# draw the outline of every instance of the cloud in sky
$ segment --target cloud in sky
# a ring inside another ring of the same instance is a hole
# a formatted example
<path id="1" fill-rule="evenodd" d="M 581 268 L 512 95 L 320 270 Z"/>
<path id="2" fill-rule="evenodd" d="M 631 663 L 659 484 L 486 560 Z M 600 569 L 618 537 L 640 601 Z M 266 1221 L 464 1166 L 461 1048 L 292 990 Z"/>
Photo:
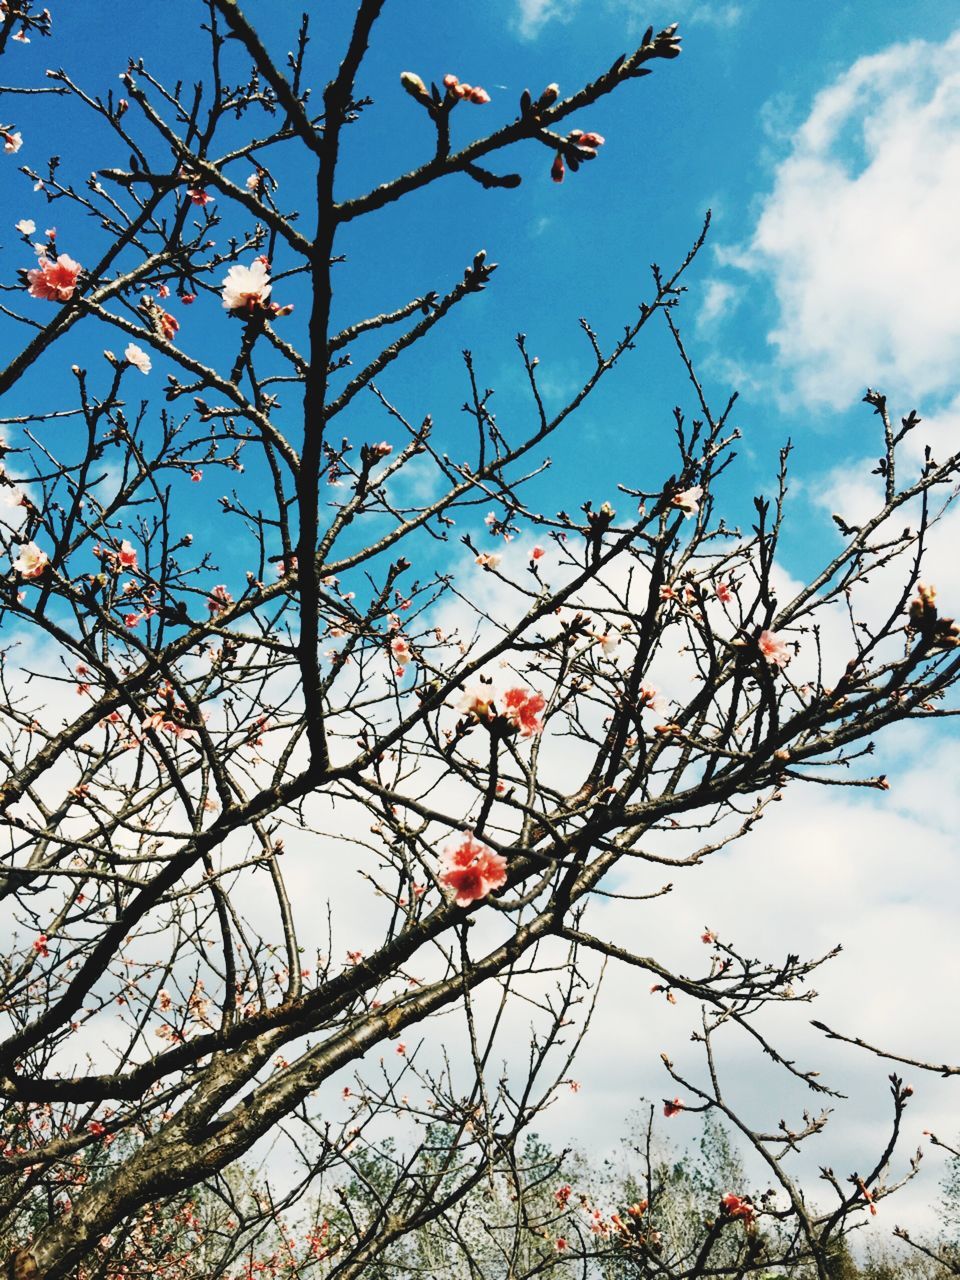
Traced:
<path id="1" fill-rule="evenodd" d="M 708 25 L 719 28 L 728 28 L 738 25 L 748 5 L 727 0 L 677 0 L 671 11 L 671 20 L 682 20 L 688 23 Z M 581 9 L 582 0 L 517 0 L 517 27 L 523 38 L 534 39 L 549 21 L 570 22 Z M 607 9 L 628 11 L 630 30 L 642 31 L 647 26 L 648 18 L 646 13 L 639 15 L 629 12 L 636 7 L 632 0 L 608 0 Z"/>
<path id="2" fill-rule="evenodd" d="M 793 387 L 807 403 L 844 408 L 860 395 L 866 382 L 907 397 L 930 397 L 957 389 L 960 354 L 960 222 L 956 215 L 960 194 L 960 30 L 940 45 L 918 40 L 860 58 L 819 93 L 779 167 L 745 251 L 729 256 L 728 261 L 759 275 L 773 288 L 779 319 L 768 337 Z"/>

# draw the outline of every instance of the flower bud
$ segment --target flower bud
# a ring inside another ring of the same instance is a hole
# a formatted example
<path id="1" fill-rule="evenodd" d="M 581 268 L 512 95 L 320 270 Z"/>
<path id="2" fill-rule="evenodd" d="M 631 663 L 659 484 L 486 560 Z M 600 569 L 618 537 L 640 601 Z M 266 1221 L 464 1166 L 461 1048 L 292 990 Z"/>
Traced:
<path id="1" fill-rule="evenodd" d="M 401 73 L 400 79 L 402 87 L 413 97 L 421 100 L 428 97 L 426 87 L 421 77 L 411 72 L 405 71 Z"/>

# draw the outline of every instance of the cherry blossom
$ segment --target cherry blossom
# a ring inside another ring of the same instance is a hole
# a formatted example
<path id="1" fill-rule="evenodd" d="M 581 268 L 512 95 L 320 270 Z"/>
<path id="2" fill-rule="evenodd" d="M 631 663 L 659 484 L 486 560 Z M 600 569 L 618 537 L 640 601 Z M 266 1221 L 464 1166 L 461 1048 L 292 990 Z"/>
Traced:
<path id="1" fill-rule="evenodd" d="M 536 545 L 532 548 L 530 558 L 534 561 L 538 561 L 545 556 L 546 552 L 542 546 Z"/>
<path id="2" fill-rule="evenodd" d="M 15 229 L 27 236 L 33 235 L 36 229 L 36 225 L 34 221 L 30 219 L 23 219 L 15 224 Z"/>
<path id="3" fill-rule="evenodd" d="M 23 140 L 20 131 L 12 132 L 3 131 L 0 135 L 3 139 L 4 143 L 4 152 L 14 154 L 21 149 Z"/>
<path id="4" fill-rule="evenodd" d="M 703 491 L 701 486 L 694 486 L 683 491 L 674 494 L 671 500 L 672 505 L 683 512 L 685 520 L 699 512 Z"/>
<path id="5" fill-rule="evenodd" d="M 519 686 L 506 691 L 503 696 L 504 716 L 520 733 L 521 737 L 530 737 L 541 732 L 543 728 L 542 713 L 545 706 L 544 696 L 538 692 L 531 692 Z"/>
<path id="6" fill-rule="evenodd" d="M 125 349 L 124 353 L 124 357 L 129 364 L 135 367 L 145 375 L 151 371 L 152 365 L 151 359 L 147 353 L 134 343 L 130 343 Z"/>
<path id="7" fill-rule="evenodd" d="M 459 845 L 445 849 L 441 856 L 441 868 L 440 883 L 453 891 L 456 905 L 465 907 L 487 896 L 489 892 L 502 886 L 507 880 L 507 866 L 505 858 L 483 844 L 475 840 L 472 833 L 467 833 Z"/>
<path id="8" fill-rule="evenodd" d="M 224 309 L 236 313 L 252 314 L 263 308 L 272 288 L 267 267 L 261 258 L 257 258 L 249 267 L 237 263 L 229 269 L 222 285 Z"/>
<path id="9" fill-rule="evenodd" d="M 655 687 L 646 683 L 641 683 L 638 693 L 638 705 L 642 708 L 646 708 L 659 713 L 665 709 L 666 704 L 664 699 Z"/>
<path id="10" fill-rule="evenodd" d="M 36 298 L 56 302 L 66 302 L 73 296 L 82 267 L 66 254 L 61 254 L 54 261 L 45 256 L 40 258 L 39 266 L 27 272 L 30 295 Z"/>
<path id="11" fill-rule="evenodd" d="M 775 632 L 764 630 L 760 635 L 757 642 L 761 653 L 768 663 L 782 669 L 787 665 L 792 656 L 789 651 L 786 644 Z"/>
<path id="12" fill-rule="evenodd" d="M 457 709 L 478 722 L 490 720 L 492 712 L 493 692 L 489 688 L 465 689 Z"/>
<path id="13" fill-rule="evenodd" d="M 391 640 L 390 645 L 391 654 L 394 660 L 397 664 L 398 673 L 402 674 L 404 669 L 412 660 L 412 654 L 407 639 L 401 636 L 396 636 Z"/>
<path id="14" fill-rule="evenodd" d="M 12 559 L 12 566 L 24 579 L 34 579 L 42 575 L 49 563 L 49 557 L 33 541 L 19 545 L 17 558 Z"/>
<path id="15" fill-rule="evenodd" d="M 749 1199 L 739 1197 L 733 1193 L 726 1193 L 721 1199 L 722 1208 L 730 1217 L 742 1219 L 746 1225 L 750 1225 L 754 1221 L 755 1213 L 754 1208 Z"/>
<path id="16" fill-rule="evenodd" d="M 117 557 L 117 562 L 120 568 L 130 571 L 136 571 L 138 567 L 137 562 L 137 551 L 128 540 L 121 541 L 121 547 Z"/>
<path id="17" fill-rule="evenodd" d="M 498 567 L 502 560 L 502 554 L 498 553 L 481 553 L 475 557 L 475 562 L 484 569 L 494 569 Z"/>
<path id="18" fill-rule="evenodd" d="M 732 588 L 728 582 L 722 581 L 716 584 L 715 593 L 716 597 L 721 603 L 726 604 L 730 603 L 733 598 Z"/>
<path id="19" fill-rule="evenodd" d="M 668 1118 L 674 1117 L 685 1109 L 685 1104 L 679 1098 L 675 1098 L 671 1101 L 665 1099 L 663 1110 L 664 1116 Z"/>
<path id="20" fill-rule="evenodd" d="M 219 584 L 210 591 L 207 600 L 207 607 L 212 617 L 224 612 L 235 601 L 224 584 Z"/>
<path id="21" fill-rule="evenodd" d="M 202 207 L 213 201 L 215 197 L 201 187 L 187 189 L 187 194 L 192 204 L 201 206 Z"/>

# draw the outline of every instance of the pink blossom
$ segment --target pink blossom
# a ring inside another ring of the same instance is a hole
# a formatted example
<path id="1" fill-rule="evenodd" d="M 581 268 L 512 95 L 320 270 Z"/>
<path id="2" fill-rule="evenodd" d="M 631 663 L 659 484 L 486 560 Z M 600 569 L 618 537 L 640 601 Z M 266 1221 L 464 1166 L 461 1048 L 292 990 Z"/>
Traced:
<path id="1" fill-rule="evenodd" d="M 222 283 L 223 299 L 222 306 L 228 311 L 250 315 L 263 308 L 272 288 L 270 281 L 268 268 L 259 256 L 250 266 L 236 264 L 230 268 Z"/>
<path id="2" fill-rule="evenodd" d="M 207 607 L 212 617 L 221 613 L 235 602 L 225 585 L 219 584 L 212 589 L 207 599 Z"/>
<path id="3" fill-rule="evenodd" d="M 149 355 L 134 343 L 130 343 L 126 348 L 124 352 L 124 357 L 129 364 L 135 367 L 145 375 L 151 371 L 152 363 Z"/>
<path id="4" fill-rule="evenodd" d="M 401 636 L 396 636 L 390 643 L 390 647 L 392 656 L 401 671 L 412 661 L 412 654 L 407 640 Z"/>
<path id="5" fill-rule="evenodd" d="M 195 205 L 204 206 L 214 200 L 214 197 L 201 187 L 187 189 L 187 194 L 191 202 Z"/>
<path id="6" fill-rule="evenodd" d="M 485 688 L 478 689 L 468 689 L 464 691 L 463 696 L 458 706 L 458 710 L 471 717 L 478 722 L 490 719 L 492 709 L 491 705 L 493 698 L 492 690 Z"/>
<path id="7" fill-rule="evenodd" d="M 544 557 L 546 553 L 545 549 L 539 545 L 535 545 L 531 552 L 531 560 L 537 561 Z"/>
<path id="8" fill-rule="evenodd" d="M 21 149 L 23 140 L 20 132 L 11 132 L 3 131 L 0 135 L 4 140 L 4 152 L 15 154 Z"/>
<path id="9" fill-rule="evenodd" d="M 782 669 L 792 658 L 786 644 L 775 632 L 764 630 L 760 635 L 757 642 L 761 653 L 768 663 Z"/>
<path id="10" fill-rule="evenodd" d="M 33 948 L 38 955 L 43 958 L 47 958 L 49 955 L 47 944 L 49 940 L 47 935 L 42 934 L 37 937 L 33 943 Z"/>
<path id="11" fill-rule="evenodd" d="M 255 171 L 246 178 L 245 185 L 248 190 L 254 193 L 258 192 L 262 179 L 259 171 Z"/>
<path id="12" fill-rule="evenodd" d="M 641 683 L 638 693 L 638 703 L 641 708 L 647 708 L 658 713 L 663 711 L 665 707 L 665 701 L 655 687 L 646 683 Z"/>
<path id="13" fill-rule="evenodd" d="M 475 558 L 475 562 L 480 566 L 486 569 L 494 569 L 498 567 L 502 560 L 502 554 L 498 553 L 481 553 Z"/>
<path id="14" fill-rule="evenodd" d="M 679 1098 L 675 1098 L 671 1101 L 665 1099 L 663 1111 L 666 1118 L 671 1118 L 675 1116 L 685 1109 L 685 1104 Z"/>
<path id="15" fill-rule="evenodd" d="M 747 1226 L 753 1222 L 755 1215 L 754 1208 L 749 1199 L 742 1198 L 732 1193 L 727 1193 L 720 1199 L 724 1210 L 731 1218 L 741 1218 Z"/>
<path id="16" fill-rule="evenodd" d="M 120 550 L 117 556 L 117 562 L 122 569 L 130 571 L 137 571 L 137 551 L 128 540 L 124 540 L 121 544 Z"/>
<path id="17" fill-rule="evenodd" d="M 716 584 L 715 593 L 716 597 L 721 603 L 726 604 L 730 603 L 733 598 L 733 594 L 730 583 L 722 581 Z"/>
<path id="18" fill-rule="evenodd" d="M 38 267 L 27 272 L 30 295 L 39 299 L 57 302 L 66 302 L 73 296 L 82 267 L 66 254 L 61 254 L 54 261 L 47 257 L 41 258 Z"/>
<path id="19" fill-rule="evenodd" d="M 545 707 L 545 697 L 540 693 L 527 690 L 517 686 L 506 691 L 503 697 L 504 716 L 520 733 L 521 737 L 530 737 L 541 732 L 543 728 L 542 713 Z"/>
<path id="20" fill-rule="evenodd" d="M 672 505 L 682 511 L 686 520 L 699 511 L 703 491 L 701 486 L 694 486 L 686 490 L 674 494 L 671 500 Z"/>
<path id="21" fill-rule="evenodd" d="M 198 469 L 194 469 L 191 473 L 190 478 L 191 482 L 198 483 L 202 481 L 203 476 L 202 471 Z"/>
<path id="22" fill-rule="evenodd" d="M 441 856 L 441 869 L 440 882 L 453 891 L 456 905 L 465 907 L 485 897 L 488 893 L 504 884 L 507 877 L 506 859 L 475 839 L 472 834 L 467 832 L 459 845 L 445 849 Z"/>
<path id="23" fill-rule="evenodd" d="M 12 566 L 24 579 L 32 579 L 40 577 L 46 569 L 49 563 L 48 555 L 31 542 L 19 545 L 17 558 L 12 559 Z"/>

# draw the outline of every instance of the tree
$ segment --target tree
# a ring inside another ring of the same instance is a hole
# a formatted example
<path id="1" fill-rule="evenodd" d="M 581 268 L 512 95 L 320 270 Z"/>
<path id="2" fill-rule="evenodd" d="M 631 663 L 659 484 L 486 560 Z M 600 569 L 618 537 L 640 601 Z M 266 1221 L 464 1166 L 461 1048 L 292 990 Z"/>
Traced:
<path id="1" fill-rule="evenodd" d="M 357 312 L 340 247 L 392 206 L 454 179 L 507 200 L 520 175 L 501 169 L 500 152 L 532 142 L 547 148 L 554 182 L 596 158 L 604 139 L 589 130 L 588 108 L 679 55 L 676 28 L 653 32 L 577 92 L 523 92 L 514 116 L 455 150 L 450 121 L 489 106 L 489 93 L 448 74 L 439 85 L 397 68 L 393 86 L 367 84 L 364 62 L 384 0 L 358 0 L 343 50 L 314 52 L 306 16 L 285 66 L 234 0 L 199 3 L 208 56 L 184 84 L 163 84 L 140 57 L 122 75 L 122 98 L 57 68 L 40 88 L 103 135 L 103 162 L 83 189 L 57 157 L 41 168 L 18 119 L 3 127 L 4 147 L 59 221 L 21 263 L 37 227 L 25 218 L 5 275 L 3 392 L 27 407 L 6 419 L 2 591 L 4 902 L 13 930 L 4 963 L 2 1227 L 15 1275 L 129 1275 L 142 1263 L 117 1241 L 142 1240 L 160 1205 L 237 1203 L 216 1228 L 230 1236 L 217 1275 L 313 1188 L 341 1187 L 341 1221 L 316 1223 L 275 1265 L 294 1274 L 364 1275 L 429 1222 L 457 1232 L 457 1206 L 483 1185 L 511 1185 L 519 1215 L 542 1178 L 542 1154 L 524 1136 L 562 1081 L 588 1023 L 595 956 L 635 966 L 664 998 L 701 1002 L 706 1073 L 699 1084 L 673 1067 L 665 1111 L 713 1111 L 760 1152 L 785 1200 L 770 1209 L 734 1189 L 714 1233 L 747 1232 L 765 1215 L 781 1224 L 784 1260 L 810 1263 L 824 1280 L 847 1222 L 897 1186 L 884 1182 L 909 1090 L 893 1077 L 893 1130 L 871 1170 L 829 1180 L 836 1203 L 814 1212 L 786 1161 L 826 1115 L 758 1132 L 727 1103 L 712 1047 L 733 1026 L 816 1093 L 827 1087 L 783 1056 L 753 1020 L 767 1004 L 808 999 L 803 983 L 827 957 L 754 960 L 707 931 L 703 972 L 685 975 L 590 930 L 590 898 L 617 890 L 613 874 L 638 860 L 679 874 L 733 844 L 789 786 L 809 781 L 883 789 L 885 778 L 859 773 L 879 729 L 909 718 L 940 718 L 958 674 L 957 630 L 921 579 L 926 533 L 956 482 L 959 455 L 906 471 L 902 445 L 921 421 L 912 411 L 898 423 L 878 391 L 866 396 L 882 427 L 884 501 L 798 591 L 777 561 L 787 493 L 787 447 L 774 499 L 757 498 L 753 528 L 741 533 L 716 513 L 717 482 L 734 459 L 733 396 L 716 412 L 684 346 L 676 311 L 706 225 L 613 339 L 582 322 L 590 356 L 579 389 L 553 410 L 524 336 L 516 340 L 532 426 L 499 420 L 473 354 L 463 353 L 470 442 L 389 393 L 390 373 L 491 282 L 495 265 L 478 249 L 455 284 L 400 300 L 385 280 L 379 310 Z M 624 480 L 619 498 L 552 515 L 534 502 L 546 447 L 655 324 L 666 324 L 690 379 L 694 417 L 676 409 L 674 474 Z M 348 192 L 340 173 L 365 121 L 380 110 L 423 132 L 416 167 Z M 240 1193 L 230 1167 L 283 1134 L 298 1165 L 283 1195 Z M 0 52 L 53 29 L 31 0 L 6 0 L 0 21 Z M 498 1071 L 519 1001 L 535 1021 L 525 1072 Z M 68 408 L 44 373 L 53 354 L 83 349 Z M 277 176 L 308 171 L 308 205 L 293 209 Z M 719 1272 L 741 1274 L 762 1264 L 742 1248 L 716 1255 Z M 340 925 L 347 917 L 375 939 L 345 954 Z M 209 477 L 219 473 L 235 487 L 208 507 Z M 675 1274 L 701 1274 L 714 1246 Z"/>

